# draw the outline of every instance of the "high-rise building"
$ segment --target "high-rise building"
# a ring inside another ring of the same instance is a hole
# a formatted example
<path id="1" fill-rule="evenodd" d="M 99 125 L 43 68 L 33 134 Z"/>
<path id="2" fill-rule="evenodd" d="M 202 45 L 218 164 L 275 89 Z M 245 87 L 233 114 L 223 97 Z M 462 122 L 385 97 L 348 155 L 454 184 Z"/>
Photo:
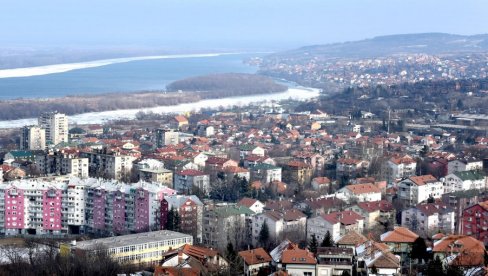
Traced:
<path id="1" fill-rule="evenodd" d="M 68 117 L 64 114 L 60 113 L 56 112 L 48 112 L 42 113 L 38 119 L 39 126 L 45 129 L 45 133 L 47 142 L 55 145 L 64 142 L 68 142 Z"/>
<path id="2" fill-rule="evenodd" d="M 22 150 L 44 150 L 46 146 L 46 136 L 45 129 L 41 128 L 37 126 L 24 126 L 21 131 L 20 148 Z"/>
<path id="3" fill-rule="evenodd" d="M 175 145 L 179 143 L 179 132 L 167 129 L 157 129 L 155 138 L 157 147 L 161 147 L 169 145 Z"/>

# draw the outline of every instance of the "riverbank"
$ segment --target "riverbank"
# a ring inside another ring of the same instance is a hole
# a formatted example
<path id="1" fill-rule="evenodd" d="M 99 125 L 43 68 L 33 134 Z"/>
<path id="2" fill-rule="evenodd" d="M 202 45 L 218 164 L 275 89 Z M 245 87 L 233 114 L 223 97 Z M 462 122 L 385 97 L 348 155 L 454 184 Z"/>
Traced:
<path id="1" fill-rule="evenodd" d="M 302 100 L 307 100 L 313 98 L 318 97 L 320 93 L 319 89 L 315 89 L 306 87 L 293 87 L 283 92 L 244 96 L 229 97 L 225 98 L 208 99 L 187 103 L 182 103 L 169 106 L 159 106 L 148 108 L 124 109 L 100 112 L 91 112 L 70 116 L 69 121 L 70 125 L 81 124 L 99 124 L 113 120 L 130 119 L 135 119 L 137 112 L 141 111 L 145 112 L 164 113 L 181 113 L 199 110 L 205 108 L 217 108 L 221 106 L 226 107 L 235 105 L 240 106 L 246 105 L 253 103 L 258 104 L 273 101 L 278 101 L 287 99 Z M 0 128 L 19 128 L 25 125 L 37 124 L 37 118 L 24 119 L 5 121 L 0 121 Z"/>

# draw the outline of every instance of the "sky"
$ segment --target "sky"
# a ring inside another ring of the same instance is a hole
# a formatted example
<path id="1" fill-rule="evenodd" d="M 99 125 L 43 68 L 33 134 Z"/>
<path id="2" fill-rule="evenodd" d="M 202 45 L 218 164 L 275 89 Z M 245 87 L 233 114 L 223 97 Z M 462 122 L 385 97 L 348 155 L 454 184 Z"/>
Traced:
<path id="1" fill-rule="evenodd" d="M 488 1 L 484 0 L 302 0 L 80 0 L 0 0 L 0 46 L 7 47 L 148 47 L 171 49 L 250 49 L 271 50 L 291 48 L 308 45 L 358 40 L 381 35 L 429 32 L 440 32 L 470 35 L 488 32 Z"/>

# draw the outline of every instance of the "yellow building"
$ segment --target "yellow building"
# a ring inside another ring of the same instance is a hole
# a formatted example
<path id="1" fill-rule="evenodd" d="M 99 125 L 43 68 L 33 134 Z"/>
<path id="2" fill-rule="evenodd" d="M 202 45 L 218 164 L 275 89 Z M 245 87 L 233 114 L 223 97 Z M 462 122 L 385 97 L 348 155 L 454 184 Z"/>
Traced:
<path id="1" fill-rule="evenodd" d="M 162 260 L 162 256 L 164 252 L 181 247 L 186 244 L 192 245 L 193 239 L 191 235 L 165 230 L 135 234 L 113 237 L 98 239 L 83 241 L 76 243 L 66 244 L 60 245 L 60 253 L 65 256 L 69 252 L 76 255 L 81 254 L 89 254 L 90 252 L 102 250 L 106 252 L 117 261 L 125 264 L 154 263 L 158 263 Z"/>

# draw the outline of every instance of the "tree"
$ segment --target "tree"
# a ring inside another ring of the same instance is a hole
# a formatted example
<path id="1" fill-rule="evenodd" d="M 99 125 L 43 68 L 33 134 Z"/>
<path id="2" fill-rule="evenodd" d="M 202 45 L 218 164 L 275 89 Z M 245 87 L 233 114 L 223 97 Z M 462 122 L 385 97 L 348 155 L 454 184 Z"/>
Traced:
<path id="1" fill-rule="evenodd" d="M 165 229 L 172 231 L 179 231 L 180 229 L 180 223 L 181 225 L 179 213 L 173 208 L 172 206 L 168 213 L 166 226 Z"/>
<path id="2" fill-rule="evenodd" d="M 314 234 L 312 234 L 311 239 L 309 243 L 309 246 L 308 247 L 310 252 L 311 252 L 315 254 L 317 254 L 318 240 L 317 242 L 316 235 Z"/>
<path id="3" fill-rule="evenodd" d="M 258 241 L 261 246 L 266 247 L 269 241 L 270 235 L 268 226 L 266 222 L 264 222 L 259 233 Z"/>
<path id="4" fill-rule="evenodd" d="M 329 231 L 327 231 L 321 244 L 321 247 L 330 247 L 334 246 L 334 243 L 332 239 L 331 235 Z"/>
<path id="5" fill-rule="evenodd" d="M 424 239 L 420 237 L 418 237 L 414 242 L 412 245 L 412 248 L 410 253 L 410 257 L 413 259 L 421 260 L 425 260 L 426 258 L 427 251 L 427 247 Z"/>
<path id="6" fill-rule="evenodd" d="M 433 260 L 431 260 L 428 264 L 427 271 L 427 275 L 435 275 L 439 276 L 444 275 L 444 272 L 442 267 L 442 263 L 439 257 L 438 256 Z"/>

